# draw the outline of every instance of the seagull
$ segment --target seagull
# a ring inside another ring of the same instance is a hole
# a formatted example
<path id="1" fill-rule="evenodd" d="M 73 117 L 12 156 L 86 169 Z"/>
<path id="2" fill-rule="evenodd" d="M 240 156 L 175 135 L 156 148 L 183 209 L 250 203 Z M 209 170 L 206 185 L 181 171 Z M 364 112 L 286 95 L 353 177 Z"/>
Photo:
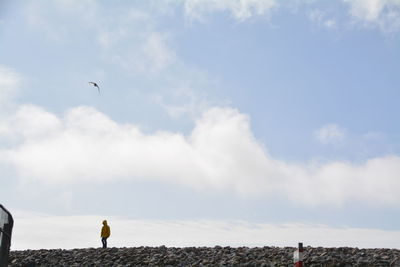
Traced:
<path id="1" fill-rule="evenodd" d="M 87 83 L 94 85 L 92 86 L 97 87 L 99 95 L 100 93 L 100 89 L 97 83 L 93 82 L 89 82 Z"/>

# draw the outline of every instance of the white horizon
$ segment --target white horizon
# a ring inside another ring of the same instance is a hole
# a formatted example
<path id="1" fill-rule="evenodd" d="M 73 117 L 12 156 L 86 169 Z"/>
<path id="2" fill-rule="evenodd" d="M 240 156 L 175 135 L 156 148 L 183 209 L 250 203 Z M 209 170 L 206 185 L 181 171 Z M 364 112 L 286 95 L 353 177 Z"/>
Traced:
<path id="1" fill-rule="evenodd" d="M 296 247 L 299 242 L 303 243 L 305 247 L 346 247 L 369 248 L 400 248 L 400 231 L 393 231 L 367 228 L 341 227 L 330 227 L 325 225 L 298 223 L 273 224 L 263 223 L 255 223 L 242 220 L 144 220 L 113 216 L 89 215 L 65 216 L 56 216 L 45 214 L 18 211 L 14 216 L 14 225 L 11 250 L 44 249 L 68 249 L 101 247 L 100 232 L 102 219 L 107 219 L 111 228 L 111 236 L 108 241 L 109 247 L 165 246 L 170 247 L 212 247 L 217 246 L 244 247 Z"/>

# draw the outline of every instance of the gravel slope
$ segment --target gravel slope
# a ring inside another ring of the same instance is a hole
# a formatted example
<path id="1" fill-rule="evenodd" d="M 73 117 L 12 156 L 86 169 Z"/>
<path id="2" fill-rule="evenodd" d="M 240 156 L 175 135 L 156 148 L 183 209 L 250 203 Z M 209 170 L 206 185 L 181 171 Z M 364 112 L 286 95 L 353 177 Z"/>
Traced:
<path id="1" fill-rule="evenodd" d="M 160 246 L 160 247 L 109 248 L 105 249 L 97 248 L 63 250 L 59 249 L 14 251 L 10 252 L 10 266 L 293 266 L 293 253 L 296 248 L 262 247 L 253 248 L 241 247 L 237 248 L 227 247 L 193 247 L 177 248 Z M 340 248 L 321 248 L 305 247 L 305 266 L 319 266 L 323 267 L 336 266 L 372 266 L 376 267 L 383 266 L 400 266 L 400 249 L 376 249 Z"/>

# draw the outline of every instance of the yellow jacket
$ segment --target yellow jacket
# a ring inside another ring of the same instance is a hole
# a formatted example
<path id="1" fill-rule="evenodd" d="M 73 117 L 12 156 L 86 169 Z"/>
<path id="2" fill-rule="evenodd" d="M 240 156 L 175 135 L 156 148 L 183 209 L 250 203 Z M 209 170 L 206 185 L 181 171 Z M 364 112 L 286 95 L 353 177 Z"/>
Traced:
<path id="1" fill-rule="evenodd" d="M 101 230 L 101 237 L 109 238 L 108 237 L 110 236 L 110 228 L 107 224 L 107 222 L 105 219 L 103 222 L 103 226 Z"/>

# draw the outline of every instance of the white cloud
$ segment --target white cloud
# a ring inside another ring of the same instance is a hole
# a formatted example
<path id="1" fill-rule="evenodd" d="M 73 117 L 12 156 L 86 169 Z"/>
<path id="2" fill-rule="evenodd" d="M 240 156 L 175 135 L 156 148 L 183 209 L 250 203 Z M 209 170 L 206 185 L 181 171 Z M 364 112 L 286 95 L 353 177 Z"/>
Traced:
<path id="1" fill-rule="evenodd" d="M 365 26 L 372 27 L 377 27 L 381 30 L 385 32 L 389 32 L 396 31 L 400 29 L 400 0 L 343 0 L 347 5 L 348 3 L 350 9 L 349 13 L 355 21 L 360 23 Z"/>
<path id="2" fill-rule="evenodd" d="M 331 29 L 336 27 L 336 20 L 332 19 L 328 19 L 326 18 L 327 16 L 326 12 L 320 9 L 312 9 L 308 14 L 309 19 L 313 22 L 320 26 L 327 27 L 325 28 Z"/>
<path id="3" fill-rule="evenodd" d="M 143 73 L 160 71 L 171 65 L 176 59 L 175 53 L 169 42 L 169 35 L 165 32 L 158 29 L 158 14 L 151 14 L 156 9 L 149 5 L 132 5 L 127 8 L 116 4 L 111 8 L 106 4 L 102 5 L 95 1 L 88 0 L 76 1 L 63 1 L 49 3 L 33 1 L 26 5 L 25 12 L 27 21 L 31 28 L 51 42 L 69 43 L 76 38 L 77 32 L 85 34 L 88 41 L 87 45 L 91 45 L 94 50 L 100 48 L 99 58 L 114 63 L 131 72 Z"/>
<path id="4" fill-rule="evenodd" d="M 77 32 L 74 28 L 77 24 L 81 31 L 93 28 L 98 24 L 96 20 L 100 19 L 98 12 L 98 6 L 96 1 L 88 0 L 76 1 L 78 0 L 59 0 L 61 1 L 47 2 L 27 1 L 24 6 L 23 13 L 25 19 L 32 30 L 36 30 L 44 38 L 50 40 L 53 42 L 64 42 L 67 40 L 71 40 L 73 35 Z"/>
<path id="5" fill-rule="evenodd" d="M 328 144 L 337 143 L 341 141 L 345 138 L 345 130 L 343 129 L 339 126 L 335 124 L 328 124 L 315 131 L 315 133 L 314 134 L 318 141 L 324 144 Z"/>
<path id="6" fill-rule="evenodd" d="M 328 28 L 335 28 L 336 26 L 336 21 L 332 19 L 327 19 L 329 20 L 324 21 L 323 25 Z"/>
<path id="7" fill-rule="evenodd" d="M 262 16 L 268 14 L 270 10 L 277 6 L 276 0 L 185 0 L 184 3 L 185 12 L 188 17 L 192 19 L 203 20 L 203 15 L 208 13 L 226 11 L 230 12 L 234 18 L 242 21 L 250 18 L 254 16 Z"/>
<path id="8" fill-rule="evenodd" d="M 43 214 L 28 213 L 16 211 L 14 215 L 15 223 L 13 234 L 12 250 L 61 248 L 65 249 L 95 247 L 100 247 L 99 233 L 102 220 L 107 219 L 111 227 L 111 236 L 108 241 L 110 247 L 160 246 L 165 245 L 170 247 L 211 246 L 217 245 L 237 247 L 242 246 L 254 247 L 271 246 L 286 246 L 295 247 L 298 242 L 303 242 L 305 246 L 344 247 L 374 248 L 378 247 L 389 248 L 400 248 L 400 231 L 388 231 L 376 229 L 348 228 L 349 227 L 335 228 L 322 225 L 314 225 L 294 223 L 278 225 L 261 223 L 252 223 L 244 221 L 178 220 L 137 220 L 118 217 L 102 216 L 54 216 Z"/>
<path id="9" fill-rule="evenodd" d="M 251 131 L 248 116 L 230 108 L 209 108 L 197 122 L 189 136 L 178 133 L 163 131 L 147 134 L 142 132 L 139 127 L 131 124 L 119 124 L 93 108 L 89 107 L 78 107 L 68 110 L 62 118 L 34 106 L 22 106 L 9 120 L 1 123 L 0 128 L 7 129 L 3 134 L 3 140 L 12 135 L 14 140 L 11 146 L 0 150 L 0 162 L 14 167 L 21 180 L 35 180 L 55 185 L 85 181 L 98 182 L 125 180 L 152 180 L 180 184 L 199 190 L 218 190 L 235 192 L 240 195 L 255 197 L 272 197 L 277 196 L 307 205 L 340 205 L 350 201 L 359 201 L 374 205 L 379 204 L 383 205 L 400 204 L 400 197 L 396 189 L 400 186 L 400 157 L 394 155 L 371 159 L 361 164 L 354 164 L 346 162 L 333 162 L 322 164 L 296 164 L 274 159 L 254 137 Z"/>
<path id="10" fill-rule="evenodd" d="M 352 15 L 363 20 L 372 21 L 374 21 L 378 19 L 382 13 L 386 5 L 390 3 L 390 1 L 384 0 L 354 0 L 350 1 L 344 1 L 350 5 L 351 9 L 350 11 Z"/>
<path id="11" fill-rule="evenodd" d="M 96 28 L 97 39 L 102 49 L 102 56 L 105 60 L 115 63 L 127 71 L 135 73 L 153 73 L 165 70 L 170 66 L 174 64 L 178 59 L 174 50 L 171 44 L 171 38 L 168 33 L 157 29 L 156 19 L 151 15 L 149 11 L 132 8 L 129 10 L 121 10 L 123 14 L 115 15 L 105 14 L 104 16 L 110 16 L 102 21 L 106 26 Z"/>
<path id="12" fill-rule="evenodd" d="M 211 105 L 211 101 L 207 100 L 206 101 L 207 97 L 203 95 L 199 95 L 196 91 L 191 88 L 191 86 L 181 86 L 183 87 L 178 87 L 174 90 L 171 90 L 172 93 L 167 96 L 164 96 L 160 94 L 154 96 L 154 101 L 163 107 L 171 117 L 176 118 L 186 115 L 193 119 L 197 118 L 203 112 L 208 109 Z"/>
<path id="13" fill-rule="evenodd" d="M 325 14 L 322 10 L 318 9 L 315 9 L 311 10 L 308 14 L 308 18 L 309 16 L 310 20 L 314 21 L 319 22 L 324 19 Z"/>
<path id="14" fill-rule="evenodd" d="M 4 131 L 0 132 L 0 136 L 4 136 L 8 138 L 16 139 L 21 138 L 35 139 L 36 137 L 41 138 L 50 134 L 54 130 L 60 128 L 60 122 L 58 118 L 54 115 L 37 106 L 31 105 L 20 106 L 16 113 L 4 119 L 0 125 Z"/>
<path id="15" fill-rule="evenodd" d="M 319 2 L 313 0 L 293 1 L 282 3 L 275 0 L 183 0 L 186 17 L 195 20 L 204 21 L 207 14 L 218 12 L 228 12 L 236 19 L 240 21 L 246 20 L 255 16 L 262 16 L 267 15 L 275 8 L 279 5 L 289 9 L 296 10 L 304 6 L 313 5 Z M 366 27 L 376 27 L 385 32 L 392 32 L 400 30 L 400 0 L 342 0 L 349 8 L 348 13 L 354 22 Z M 327 14 L 333 11 L 328 8 L 317 8 L 308 13 L 309 18 L 320 26 L 330 29 L 336 28 L 341 21 L 333 17 L 327 17 Z"/>
<path id="16" fill-rule="evenodd" d="M 167 44 L 168 39 L 166 35 L 154 32 L 149 34 L 149 35 L 143 46 L 143 51 L 154 70 L 161 70 L 167 67 L 172 64 L 176 57 L 175 53 L 171 50 Z"/>

